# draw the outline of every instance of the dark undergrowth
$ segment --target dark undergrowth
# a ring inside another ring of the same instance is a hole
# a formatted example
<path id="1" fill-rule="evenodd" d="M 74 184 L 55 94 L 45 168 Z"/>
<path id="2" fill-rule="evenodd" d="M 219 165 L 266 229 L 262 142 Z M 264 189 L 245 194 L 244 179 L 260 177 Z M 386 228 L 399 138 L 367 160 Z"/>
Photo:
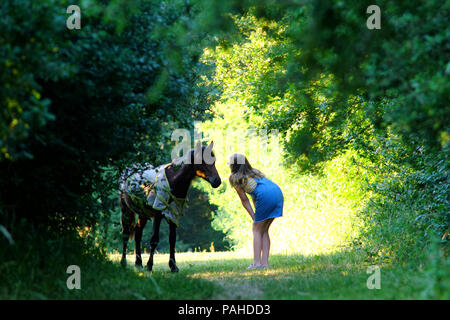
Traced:
<path id="1" fill-rule="evenodd" d="M 128 268 L 122 268 L 119 264 L 108 260 L 106 254 L 99 248 L 74 234 L 50 237 L 41 230 L 31 230 L 23 227 L 13 230 L 12 234 L 16 235 L 14 244 L 8 244 L 4 238 L 1 239 L 0 254 L 3 260 L 0 266 L 0 299 L 163 299 L 184 299 L 188 297 L 192 299 L 205 299 L 211 297 L 214 291 L 215 285 L 202 279 L 192 279 L 168 273 L 161 273 L 152 275 Z M 68 289 L 66 282 L 73 273 L 66 273 L 69 265 L 76 265 L 80 267 L 81 290 Z"/>

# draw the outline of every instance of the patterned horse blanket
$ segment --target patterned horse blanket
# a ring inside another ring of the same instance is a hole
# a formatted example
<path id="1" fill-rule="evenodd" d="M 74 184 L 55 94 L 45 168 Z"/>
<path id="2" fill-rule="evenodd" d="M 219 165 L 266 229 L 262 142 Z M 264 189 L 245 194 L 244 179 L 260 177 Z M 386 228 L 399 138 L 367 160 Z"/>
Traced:
<path id="1" fill-rule="evenodd" d="M 120 184 L 119 188 L 120 192 L 128 194 L 130 201 L 126 201 L 126 205 L 135 213 L 139 215 L 143 213 L 151 218 L 154 214 L 148 209 L 151 208 L 162 212 L 163 216 L 173 222 L 178 226 L 178 221 L 183 209 L 185 198 L 176 198 L 172 193 L 165 173 L 165 169 L 169 164 L 161 165 L 155 168 L 152 164 L 147 164 L 141 165 L 137 164 L 131 167 L 126 169 L 122 174 L 119 181 Z"/>

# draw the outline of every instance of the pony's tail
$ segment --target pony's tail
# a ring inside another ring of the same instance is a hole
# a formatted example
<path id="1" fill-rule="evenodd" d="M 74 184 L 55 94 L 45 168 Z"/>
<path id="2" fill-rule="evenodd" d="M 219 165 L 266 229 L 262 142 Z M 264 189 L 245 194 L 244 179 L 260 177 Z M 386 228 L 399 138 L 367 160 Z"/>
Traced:
<path id="1" fill-rule="evenodd" d="M 127 195 L 125 193 L 121 193 L 119 198 L 119 202 L 121 210 L 121 221 L 122 231 L 121 229 L 123 236 L 128 235 L 128 240 L 131 241 L 133 240 L 135 235 L 136 219 L 135 213 L 129 208 L 126 200 Z"/>

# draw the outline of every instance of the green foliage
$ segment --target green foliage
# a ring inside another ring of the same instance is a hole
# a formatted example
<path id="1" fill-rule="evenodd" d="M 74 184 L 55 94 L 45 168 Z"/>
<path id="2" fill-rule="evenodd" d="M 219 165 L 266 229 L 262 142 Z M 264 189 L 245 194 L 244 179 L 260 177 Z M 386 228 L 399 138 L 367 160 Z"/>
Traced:
<path id="1" fill-rule="evenodd" d="M 218 206 L 213 222 L 213 227 L 226 232 L 235 249 L 248 248 L 252 243 L 251 220 L 241 204 L 236 192 L 227 181 L 230 171 L 226 158 L 234 152 L 244 152 L 248 158 L 253 167 L 260 169 L 270 179 L 279 185 L 283 192 L 285 201 L 283 217 L 275 220 L 271 228 L 272 252 L 300 252 L 305 254 L 330 252 L 340 247 L 350 245 L 353 239 L 358 236 L 362 222 L 354 213 L 363 209 L 367 201 L 366 184 L 373 178 L 366 169 L 358 167 L 353 163 L 357 159 L 367 164 L 367 160 L 358 158 L 355 153 L 350 152 L 327 163 L 323 168 L 321 173 L 304 173 L 294 167 L 283 166 L 281 162 L 283 154 L 277 154 L 278 150 L 269 143 L 267 154 L 263 155 L 258 148 L 261 141 L 259 136 L 245 136 L 246 130 L 251 128 L 251 123 L 247 123 L 241 116 L 243 110 L 238 101 L 232 103 L 228 101 L 228 104 L 217 103 L 213 110 L 215 118 L 202 124 L 201 128 L 208 140 L 214 140 L 217 157 L 216 166 L 225 183 L 218 190 L 204 189 L 209 195 L 209 200 Z M 231 132 L 243 138 L 245 142 L 235 144 L 229 149 L 232 139 Z M 221 140 L 220 135 L 227 133 L 226 140 Z"/>
<path id="2" fill-rule="evenodd" d="M 448 24 L 449 4 L 438 1 L 427 1 L 397 2 L 383 1 L 376 3 L 382 9 L 382 25 L 380 30 L 368 30 L 363 23 L 368 16 L 365 11 L 371 1 L 352 1 L 344 3 L 326 1 L 313 4 L 311 20 L 315 32 L 305 41 L 307 45 L 299 62 L 303 61 L 331 72 L 340 83 L 337 89 L 352 92 L 358 91 L 369 101 L 379 105 L 382 100 L 390 101 L 387 105 L 375 106 L 375 110 L 381 113 L 383 126 L 388 127 L 411 143 L 418 141 L 428 147 L 441 148 L 446 141 L 441 139 L 442 134 L 448 134 L 449 110 L 446 102 L 449 90 L 446 71 L 448 60 L 446 40 L 450 33 Z M 327 60 L 313 53 L 312 49 L 329 53 Z"/>
<path id="3" fill-rule="evenodd" d="M 2 85 L 0 89 L 0 103 L 1 107 L 0 122 L 0 160 L 4 159 L 31 158 L 32 154 L 25 144 L 29 137 L 38 129 L 46 125 L 49 121 L 53 121 L 56 117 L 49 110 L 50 100 L 42 94 L 42 84 L 39 79 L 56 80 L 66 78 L 73 72 L 73 66 L 67 61 L 61 58 L 58 52 L 65 49 L 68 44 L 64 40 L 65 21 L 57 7 L 62 5 L 62 1 L 49 1 L 45 4 L 30 6 L 28 1 L 6 1 L 0 4 L 0 26 L 3 31 L 0 37 L 0 81 Z"/>
<path id="4" fill-rule="evenodd" d="M 333 157 L 343 149 L 355 145 L 360 148 L 369 143 L 374 133 L 385 138 L 392 134 L 400 137 L 412 151 L 420 145 L 437 153 L 449 140 L 449 110 L 447 99 L 449 93 L 447 40 L 450 30 L 448 24 L 449 4 L 437 1 L 394 2 L 384 1 L 377 3 L 382 12 L 382 25 L 380 30 L 369 30 L 366 26 L 368 1 L 349 1 L 345 2 L 325 1 L 303 3 L 283 2 L 273 8 L 269 8 L 270 1 L 241 1 L 247 9 L 242 16 L 235 18 L 243 44 L 216 47 L 219 55 L 231 48 L 236 54 L 228 66 L 234 71 L 228 74 L 218 70 L 217 75 L 235 76 L 243 81 L 232 91 L 225 87 L 221 88 L 227 95 L 240 94 L 241 88 L 249 94 L 242 107 L 265 116 L 265 124 L 287 134 L 291 131 L 290 148 L 294 159 L 306 155 L 309 162 L 316 163 Z M 265 61 L 265 67 L 256 64 Z M 256 58 L 249 63 L 250 57 Z"/>
<path id="5" fill-rule="evenodd" d="M 176 43 L 176 27 L 180 20 L 189 20 L 189 14 L 181 1 L 171 3 L 165 6 L 156 1 L 135 1 L 140 10 L 123 10 L 123 17 L 113 21 L 110 14 L 125 3 L 117 1 L 106 6 L 101 2 L 83 2 L 89 9 L 82 11 L 82 30 L 68 30 L 65 23 L 68 1 L 43 1 L 31 6 L 24 1 L 7 1 L 0 5 L 0 25 L 4 31 L 0 37 L 1 46 L 0 77 L 5 85 L 0 88 L 2 111 L 0 118 L 0 141 L 1 147 L 0 172 L 0 203 L 8 221 L 25 218 L 34 223 L 50 225 L 61 231 L 80 226 L 94 226 L 102 218 L 101 211 L 111 210 L 110 190 L 116 190 L 118 173 L 127 163 L 145 161 L 160 163 L 169 161 L 170 132 L 177 126 L 191 127 L 191 116 L 199 116 L 207 106 L 205 91 L 195 86 L 201 65 L 197 60 L 200 48 L 194 45 L 183 51 L 178 60 L 171 56 L 172 48 Z M 165 29 L 164 38 L 157 32 Z"/>
<path id="6" fill-rule="evenodd" d="M 383 14 L 382 30 L 368 30 L 365 25 L 365 2 L 319 2 L 289 10 L 282 5 L 278 7 L 279 21 L 275 22 L 267 11 L 251 8 L 245 14 L 235 16 L 234 21 L 239 31 L 240 40 L 204 50 L 203 60 L 216 68 L 205 83 L 219 89 L 219 101 L 213 110 L 214 119 L 205 126 L 212 130 L 218 127 L 244 130 L 251 127 L 280 129 L 283 147 L 284 167 L 268 167 L 242 146 L 228 152 L 243 152 L 257 168 L 263 169 L 286 193 L 285 217 L 274 224 L 272 233 L 279 250 L 299 251 L 309 248 L 312 252 L 353 242 L 355 249 L 363 247 L 370 261 L 408 262 L 425 261 L 424 249 L 442 237 L 449 229 L 448 202 L 448 106 L 447 99 L 448 83 L 443 83 L 447 62 L 443 40 L 449 28 L 444 21 L 449 12 L 447 6 L 436 0 L 426 3 L 380 3 Z M 224 186 L 219 195 L 212 193 L 211 198 L 220 208 L 214 226 L 226 231 L 237 247 L 250 243 L 250 224 L 235 194 Z M 412 40 L 423 54 L 417 56 L 408 44 Z M 418 40 L 436 36 L 436 41 L 431 45 Z M 418 21 L 424 24 L 430 14 L 435 18 L 425 27 L 419 27 Z M 219 172 L 227 177 L 229 170 L 225 165 Z M 414 85 L 420 79 L 426 89 Z M 448 246 L 444 242 L 442 250 L 448 255 Z M 249 139 L 251 145 L 259 142 Z"/>
<path id="7" fill-rule="evenodd" d="M 376 197 L 372 198 L 367 207 L 362 213 L 364 219 L 368 221 L 363 237 L 370 255 L 378 259 L 393 259 L 397 261 L 407 261 L 411 256 L 418 257 L 425 257 L 429 254 L 423 248 L 429 247 L 449 231 L 450 213 L 448 209 L 450 205 L 448 197 L 449 192 L 448 177 L 449 164 L 448 153 L 439 158 L 422 155 L 416 155 L 421 163 L 421 169 L 412 171 L 406 167 L 398 171 L 389 166 L 384 167 L 383 173 L 373 187 Z M 439 245 L 443 251 L 449 253 L 449 246 L 448 241 L 442 241 Z"/>
<path id="8" fill-rule="evenodd" d="M 216 141 L 217 168 L 225 183 L 217 190 L 197 184 L 181 228 L 177 250 L 207 249 L 213 240 L 217 251 L 228 247 L 221 239 L 224 232 L 235 249 L 250 250 L 251 222 L 226 179 L 230 171 L 225 161 L 232 152 L 246 153 L 251 163 L 279 185 L 285 196 L 285 215 L 271 226 L 272 252 L 298 252 L 274 259 L 278 266 L 264 288 L 246 282 L 265 298 L 298 298 L 296 284 L 301 283 L 305 297 L 448 298 L 448 237 L 450 222 L 448 196 L 449 110 L 449 3 L 444 1 L 377 1 L 381 11 L 381 30 L 369 30 L 366 26 L 368 1 L 281 1 L 267 0 L 193 1 L 119 0 L 111 1 L 79 0 L 83 9 L 81 30 L 67 30 L 65 25 L 67 0 L 46 0 L 30 4 L 23 0 L 2 1 L 0 5 L 0 205 L 0 250 L 7 259 L 0 266 L 4 297 L 31 298 L 120 298 L 210 298 L 217 286 L 196 278 L 220 276 L 223 269 L 242 267 L 246 260 L 224 265 L 216 274 L 207 262 L 191 277 L 168 278 L 161 274 L 144 280 L 130 271 L 118 276 L 117 266 L 104 260 L 105 250 L 118 248 L 117 175 L 130 162 L 168 163 L 171 130 L 178 127 L 192 128 L 192 120 L 208 120 L 201 124 L 208 138 Z M 281 151 L 271 142 L 266 158 L 256 156 L 260 143 L 254 135 L 228 150 L 220 129 L 238 134 L 243 130 L 278 129 Z M 75 256 L 84 268 L 101 268 L 105 273 L 87 273 L 91 285 L 85 293 L 67 293 L 60 273 Z M 396 289 L 368 296 L 365 286 L 365 264 L 381 264 Z M 235 274 L 224 280 L 242 280 L 247 275 Z M 25 227 L 33 229 L 29 235 L 20 236 Z M 350 252 L 336 253 L 343 246 L 352 248 Z M 32 273 L 23 262 L 24 257 L 32 266 Z M 281 281 L 278 274 L 294 274 Z M 75 232 L 82 234 L 84 241 L 76 240 Z M 184 266 L 197 270 L 189 260 Z M 148 240 L 151 226 L 143 237 Z M 163 252 L 168 243 L 160 243 Z M 208 229 L 211 221 L 216 231 Z"/>

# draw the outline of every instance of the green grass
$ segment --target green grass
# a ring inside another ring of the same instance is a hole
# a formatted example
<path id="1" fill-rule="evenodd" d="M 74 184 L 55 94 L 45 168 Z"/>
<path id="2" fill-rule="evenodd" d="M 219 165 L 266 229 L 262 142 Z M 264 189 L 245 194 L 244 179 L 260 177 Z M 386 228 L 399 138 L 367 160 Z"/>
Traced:
<path id="1" fill-rule="evenodd" d="M 348 251 L 327 255 L 318 256 L 286 255 L 274 255 L 270 257 L 271 268 L 263 270 L 245 269 L 251 262 L 250 256 L 240 253 L 231 252 L 211 253 L 185 253 L 177 254 L 177 262 L 180 272 L 175 275 L 170 273 L 167 264 L 169 256 L 165 254 L 155 255 L 155 264 L 152 273 L 135 271 L 142 275 L 143 281 L 153 278 L 161 289 L 157 297 L 164 299 L 178 298 L 185 299 L 317 299 L 420 299 L 425 288 L 427 276 L 425 272 L 419 268 L 409 267 L 398 267 L 381 266 L 381 289 L 368 290 L 366 283 L 370 274 L 365 273 L 370 263 L 364 262 L 364 257 L 353 251 Z M 193 283 L 198 286 L 185 296 L 186 286 Z M 176 287 L 166 286 L 173 279 L 177 279 Z M 133 265 L 135 256 L 128 256 L 128 263 Z M 119 255 L 111 255 L 112 261 L 118 261 Z M 143 255 L 144 263 L 148 260 L 148 255 Z"/>
<path id="2" fill-rule="evenodd" d="M 114 254 L 106 256 L 94 247 L 68 237 L 49 240 L 44 237 L 30 236 L 30 241 L 0 246 L 0 253 L 4 260 L 0 264 L 0 299 L 196 299 L 200 300 L 205 299 L 415 299 L 428 298 L 448 299 L 450 284 L 449 273 L 442 270 L 449 270 L 448 258 L 442 266 L 425 265 L 415 260 L 409 265 L 389 265 L 377 264 L 381 269 L 381 289 L 369 290 L 366 285 L 369 275 L 365 272 L 370 264 L 363 250 L 350 250 L 318 255 L 286 254 L 272 254 L 270 260 L 271 268 L 260 270 L 246 270 L 247 266 L 252 262 L 250 251 L 177 253 L 176 258 L 180 272 L 176 274 L 170 272 L 168 265 L 168 254 L 155 254 L 155 263 L 152 273 L 134 267 L 134 255 L 127 256 L 128 267 L 124 268 L 119 263 L 120 255 Z M 67 266 L 77 264 L 81 271 L 81 289 L 68 290 L 65 282 L 69 276 L 66 272 Z M 147 263 L 148 255 L 143 254 L 143 263 Z"/>

